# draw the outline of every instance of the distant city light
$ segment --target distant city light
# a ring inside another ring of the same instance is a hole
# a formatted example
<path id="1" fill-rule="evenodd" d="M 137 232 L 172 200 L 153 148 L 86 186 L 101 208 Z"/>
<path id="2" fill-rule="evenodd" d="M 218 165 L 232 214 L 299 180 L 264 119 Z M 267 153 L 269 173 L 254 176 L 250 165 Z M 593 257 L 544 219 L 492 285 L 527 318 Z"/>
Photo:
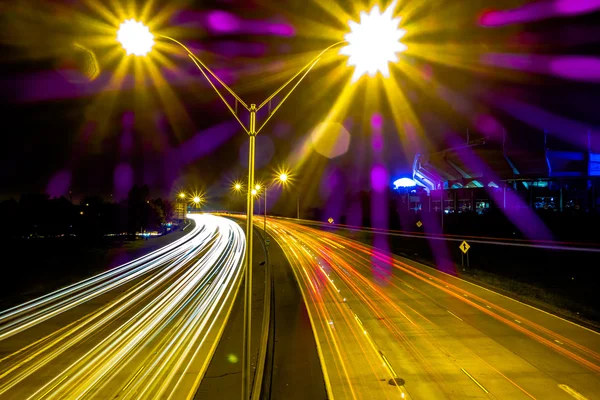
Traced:
<path id="1" fill-rule="evenodd" d="M 394 189 L 397 189 L 403 187 L 414 187 L 418 184 L 412 179 L 408 178 L 401 178 L 394 181 Z"/>
<path id="2" fill-rule="evenodd" d="M 154 36 L 150 33 L 149 28 L 142 23 L 134 20 L 133 18 L 125 21 L 121 24 L 117 33 L 117 41 L 120 42 L 123 47 L 126 51 L 128 55 L 144 56 L 151 50 L 154 44 Z"/>

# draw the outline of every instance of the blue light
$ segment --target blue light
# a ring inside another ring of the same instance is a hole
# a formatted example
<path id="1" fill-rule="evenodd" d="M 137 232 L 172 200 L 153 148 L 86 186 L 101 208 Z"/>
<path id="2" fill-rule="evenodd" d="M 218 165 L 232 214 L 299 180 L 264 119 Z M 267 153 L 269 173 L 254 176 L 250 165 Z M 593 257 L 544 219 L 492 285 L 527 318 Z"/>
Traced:
<path id="1" fill-rule="evenodd" d="M 408 178 L 404 177 L 406 178 L 401 178 L 394 181 L 394 189 L 397 189 L 401 187 L 414 187 L 418 184 L 412 179 Z"/>

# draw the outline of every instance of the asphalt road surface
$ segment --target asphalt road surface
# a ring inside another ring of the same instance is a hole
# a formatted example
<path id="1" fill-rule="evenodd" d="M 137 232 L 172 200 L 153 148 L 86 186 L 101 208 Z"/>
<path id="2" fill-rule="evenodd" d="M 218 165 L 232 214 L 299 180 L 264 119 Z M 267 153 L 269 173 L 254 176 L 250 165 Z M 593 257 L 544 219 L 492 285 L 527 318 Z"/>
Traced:
<path id="1" fill-rule="evenodd" d="M 401 398 L 424 399 L 551 399 L 580 400 L 600 398 L 600 334 L 504 296 L 423 265 L 334 234 L 284 220 L 270 219 L 267 227 L 288 257 L 307 305 L 330 398 L 367 398 L 372 399 Z"/>
<path id="2" fill-rule="evenodd" d="M 193 395 L 205 371 L 220 337 L 241 281 L 245 241 L 243 232 L 237 224 L 227 219 L 209 215 L 191 215 L 197 225 L 188 235 L 146 256 L 65 288 L 0 313 L 0 398 L 13 399 L 117 398 L 122 399 L 166 398 L 185 399 Z"/>

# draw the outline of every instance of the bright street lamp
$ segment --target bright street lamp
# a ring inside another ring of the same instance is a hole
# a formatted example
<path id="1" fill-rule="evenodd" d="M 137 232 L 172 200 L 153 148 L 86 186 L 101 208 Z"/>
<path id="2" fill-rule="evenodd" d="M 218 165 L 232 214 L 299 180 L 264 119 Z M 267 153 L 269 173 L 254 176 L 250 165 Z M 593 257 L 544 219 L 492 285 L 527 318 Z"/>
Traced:
<path id="1" fill-rule="evenodd" d="M 267 202 L 268 190 L 272 185 L 277 184 L 284 185 L 288 182 L 289 176 L 289 172 L 279 172 L 277 176 L 264 186 L 265 190 L 264 197 L 264 210 L 263 227 L 265 242 L 266 240 L 266 226 L 267 206 Z"/>
<path id="2" fill-rule="evenodd" d="M 117 33 L 117 40 L 123 47 L 126 51 L 128 55 L 144 56 L 149 52 L 150 52 L 154 44 L 154 37 L 147 26 L 146 26 L 141 22 L 135 21 L 133 18 L 125 21 L 121 24 Z"/>
<path id="3" fill-rule="evenodd" d="M 406 33 L 405 29 L 399 29 L 400 17 L 394 18 L 393 13 L 397 3 L 395 0 L 385 11 L 381 12 L 378 5 L 374 6 L 369 13 L 363 11 L 360 15 L 360 22 L 349 21 L 350 31 L 345 37 L 347 45 L 340 50 L 340 54 L 348 56 L 348 65 L 356 67 L 352 80 L 356 81 L 364 74 L 374 77 L 379 72 L 385 77 L 389 77 L 389 62 L 396 63 L 398 59 L 397 54 L 407 50 L 407 46 L 399 41 Z"/>
<path id="4" fill-rule="evenodd" d="M 345 40 L 333 44 L 322 51 L 272 94 L 259 105 L 246 103 L 182 43 L 168 36 L 157 35 L 157 37 L 169 40 L 183 48 L 244 130 L 249 135 L 248 188 L 255 188 L 247 193 L 247 211 L 245 269 L 243 349 L 242 372 L 242 400 L 248 400 L 251 394 L 250 381 L 251 364 L 250 347 L 252 287 L 253 232 L 254 197 L 260 189 L 255 187 L 254 178 L 256 137 L 291 94 L 326 52 L 343 44 L 348 44 L 339 53 L 349 57 L 348 65 L 355 67 L 353 82 L 359 79 L 364 73 L 374 77 L 379 71 L 385 76 L 389 76 L 389 62 L 397 62 L 397 53 L 406 50 L 406 46 L 399 41 L 405 32 L 398 28 L 400 18 L 394 18 L 393 14 L 396 4 L 395 0 L 382 14 L 376 5 L 369 14 L 362 12 L 360 22 L 349 21 L 351 32 L 346 35 Z M 145 55 L 153 48 L 154 37 L 147 27 L 140 22 L 131 19 L 122 23 L 117 34 L 117 38 L 129 55 Z M 258 111 L 270 104 L 273 99 L 287 87 L 287 94 L 283 95 L 282 99 L 263 122 L 258 125 L 256 120 Z M 217 82 L 236 100 L 233 107 L 211 80 L 209 75 Z M 249 112 L 249 125 L 244 124 L 237 114 L 238 104 Z"/>

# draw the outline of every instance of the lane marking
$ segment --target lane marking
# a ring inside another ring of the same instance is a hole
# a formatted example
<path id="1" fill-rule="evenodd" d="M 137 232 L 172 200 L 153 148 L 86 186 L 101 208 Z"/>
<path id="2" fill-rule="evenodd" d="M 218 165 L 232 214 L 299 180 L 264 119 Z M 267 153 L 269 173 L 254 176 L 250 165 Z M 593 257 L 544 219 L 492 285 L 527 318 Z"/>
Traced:
<path id="1" fill-rule="evenodd" d="M 567 385 L 565 384 L 559 384 L 558 387 L 567 393 L 574 398 L 578 400 L 588 400 L 587 398 Z"/>
<path id="2" fill-rule="evenodd" d="M 565 344 L 564 343 L 560 341 L 555 339 L 554 341 L 559 344 L 561 345 Z"/>
<path id="3" fill-rule="evenodd" d="M 514 321 L 519 324 L 521 324 L 521 321 L 520 321 L 516 319 Z"/>
<path id="4" fill-rule="evenodd" d="M 446 311 L 461 321 L 463 321 L 460 317 L 448 310 Z"/>
<path id="5" fill-rule="evenodd" d="M 460 369 L 476 384 L 486 393 L 489 393 L 478 381 L 463 368 Z"/>

